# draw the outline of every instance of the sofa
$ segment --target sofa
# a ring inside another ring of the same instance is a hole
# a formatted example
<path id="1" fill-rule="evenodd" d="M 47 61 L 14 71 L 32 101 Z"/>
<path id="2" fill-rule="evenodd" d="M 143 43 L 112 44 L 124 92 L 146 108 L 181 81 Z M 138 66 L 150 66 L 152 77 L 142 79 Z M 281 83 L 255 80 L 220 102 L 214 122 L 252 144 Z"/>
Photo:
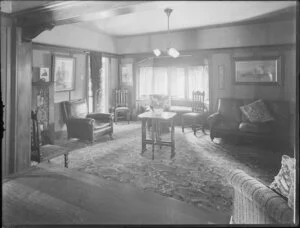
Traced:
<path id="1" fill-rule="evenodd" d="M 108 113 L 88 113 L 88 109 L 86 100 L 81 99 L 79 100 L 67 101 L 61 102 L 62 112 L 64 121 L 67 127 L 68 138 L 77 138 L 83 140 L 89 140 L 92 144 L 97 136 L 108 134 L 111 140 L 112 139 L 113 127 L 113 119 L 112 114 Z"/>
<path id="2" fill-rule="evenodd" d="M 233 205 L 233 210 L 231 219 L 230 224 L 290 224 L 294 224 L 294 217 L 293 209 L 288 205 L 288 201 L 282 196 L 271 189 L 256 179 L 250 176 L 243 171 L 238 169 L 235 169 L 230 172 L 227 178 L 228 182 L 232 186 L 234 190 Z"/>
<path id="3" fill-rule="evenodd" d="M 262 100 L 269 112 L 273 118 L 273 121 L 261 122 L 251 122 L 243 112 L 242 113 L 241 107 L 252 103 L 260 99 L 247 99 L 225 98 L 219 98 L 217 105 L 217 112 L 209 115 L 208 120 L 210 131 L 210 137 L 212 141 L 216 138 L 229 138 L 234 139 L 237 143 L 244 139 L 249 140 L 262 140 L 275 147 L 279 145 L 287 146 L 289 141 L 289 132 L 290 134 L 289 126 L 290 118 L 289 105 L 287 101 Z"/>

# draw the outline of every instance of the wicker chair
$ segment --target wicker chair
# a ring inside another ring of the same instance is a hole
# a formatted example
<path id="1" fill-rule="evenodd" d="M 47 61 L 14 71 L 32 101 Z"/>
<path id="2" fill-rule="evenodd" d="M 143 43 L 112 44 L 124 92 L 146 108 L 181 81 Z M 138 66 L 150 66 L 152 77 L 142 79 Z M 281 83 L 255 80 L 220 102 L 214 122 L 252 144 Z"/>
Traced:
<path id="1" fill-rule="evenodd" d="M 229 183 L 233 186 L 234 190 L 233 210 L 233 214 L 231 218 L 231 224 L 294 224 L 293 217 L 293 211 L 288 205 L 287 201 L 281 196 L 254 178 L 248 175 L 241 170 L 236 170 L 230 171 L 228 178 Z"/>

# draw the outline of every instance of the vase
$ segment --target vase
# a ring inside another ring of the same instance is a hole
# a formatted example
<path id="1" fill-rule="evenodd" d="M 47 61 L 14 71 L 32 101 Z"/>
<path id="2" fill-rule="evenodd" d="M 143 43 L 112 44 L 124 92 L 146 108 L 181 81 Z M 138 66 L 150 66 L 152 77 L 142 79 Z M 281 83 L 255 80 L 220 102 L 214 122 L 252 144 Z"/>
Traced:
<path id="1" fill-rule="evenodd" d="M 158 116 L 162 115 L 163 111 L 163 108 L 154 108 L 153 111 L 154 115 Z"/>

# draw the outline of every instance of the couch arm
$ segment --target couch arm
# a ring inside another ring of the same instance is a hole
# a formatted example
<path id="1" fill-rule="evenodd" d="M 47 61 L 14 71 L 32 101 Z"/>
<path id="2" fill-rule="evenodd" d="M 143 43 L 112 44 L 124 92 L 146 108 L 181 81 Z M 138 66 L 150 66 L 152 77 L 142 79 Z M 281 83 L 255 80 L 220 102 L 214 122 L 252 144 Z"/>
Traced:
<path id="1" fill-rule="evenodd" d="M 236 169 L 229 173 L 228 178 L 229 183 L 233 186 L 234 190 L 234 196 L 232 222 L 240 224 L 293 224 L 293 211 L 288 205 L 287 200 L 286 200 L 278 194 L 254 178 L 248 175 L 241 170 Z"/>
<path id="2" fill-rule="evenodd" d="M 214 113 L 208 116 L 207 120 L 209 125 L 210 129 L 215 125 L 221 120 L 221 113 L 219 112 L 215 112 L 217 113 Z"/>
<path id="3" fill-rule="evenodd" d="M 108 113 L 89 113 L 88 115 L 87 113 L 87 118 L 90 118 L 102 121 L 110 122 L 112 119 L 112 114 Z"/>
<path id="4" fill-rule="evenodd" d="M 90 118 L 70 118 L 72 119 L 68 119 L 66 123 L 67 127 L 68 137 L 71 138 L 77 138 L 91 140 L 93 139 L 93 135 L 94 125 L 95 120 Z"/>

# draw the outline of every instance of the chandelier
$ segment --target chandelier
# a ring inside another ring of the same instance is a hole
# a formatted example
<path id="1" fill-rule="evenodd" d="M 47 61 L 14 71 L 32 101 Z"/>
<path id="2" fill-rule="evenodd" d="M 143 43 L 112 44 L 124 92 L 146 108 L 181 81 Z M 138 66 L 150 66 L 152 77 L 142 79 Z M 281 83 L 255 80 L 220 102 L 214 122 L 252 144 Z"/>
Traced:
<path id="1" fill-rule="evenodd" d="M 168 37 L 169 41 L 166 53 L 170 56 L 174 58 L 175 58 L 179 57 L 180 53 L 174 48 L 168 46 L 170 46 L 170 37 L 169 20 L 170 16 L 173 10 L 174 9 L 168 8 L 167 7 L 164 11 L 166 14 L 168 18 Z M 159 49 L 154 49 L 153 51 L 156 57 L 160 56 L 162 53 L 163 52 Z"/>

